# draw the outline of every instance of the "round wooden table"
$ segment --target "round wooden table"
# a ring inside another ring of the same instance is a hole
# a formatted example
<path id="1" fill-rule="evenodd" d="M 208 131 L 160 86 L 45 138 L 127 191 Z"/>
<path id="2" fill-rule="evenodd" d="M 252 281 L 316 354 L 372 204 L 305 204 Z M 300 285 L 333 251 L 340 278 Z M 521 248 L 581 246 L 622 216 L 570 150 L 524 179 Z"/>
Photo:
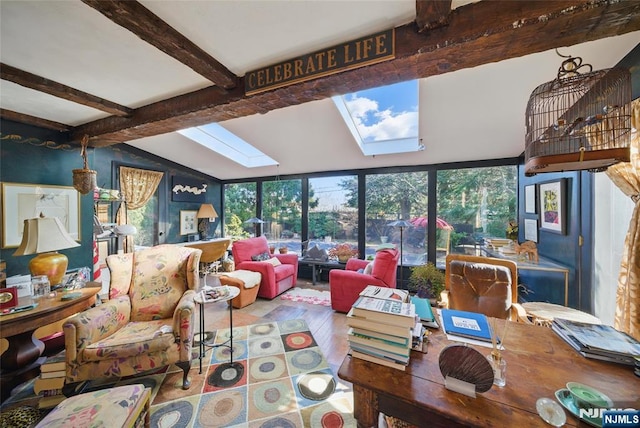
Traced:
<path id="1" fill-rule="evenodd" d="M 555 304 L 543 302 L 527 302 L 522 304 L 522 306 L 534 324 L 549 327 L 555 318 L 567 319 L 573 321 L 595 324 L 601 324 L 601 320 L 596 317 L 587 313 L 571 308 Z"/>

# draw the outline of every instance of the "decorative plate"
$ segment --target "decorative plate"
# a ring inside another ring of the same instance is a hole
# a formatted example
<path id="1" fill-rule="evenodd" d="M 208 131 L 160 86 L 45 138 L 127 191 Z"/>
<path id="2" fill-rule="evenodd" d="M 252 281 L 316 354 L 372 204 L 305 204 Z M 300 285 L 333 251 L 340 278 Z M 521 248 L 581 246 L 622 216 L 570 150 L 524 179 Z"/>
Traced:
<path id="1" fill-rule="evenodd" d="M 602 418 L 580 417 L 579 410 L 575 404 L 571 395 L 570 391 L 567 389 L 561 389 L 557 391 L 556 390 L 555 395 L 557 399 L 564 408 L 569 411 L 572 415 L 588 424 L 598 428 L 602 428 Z"/>

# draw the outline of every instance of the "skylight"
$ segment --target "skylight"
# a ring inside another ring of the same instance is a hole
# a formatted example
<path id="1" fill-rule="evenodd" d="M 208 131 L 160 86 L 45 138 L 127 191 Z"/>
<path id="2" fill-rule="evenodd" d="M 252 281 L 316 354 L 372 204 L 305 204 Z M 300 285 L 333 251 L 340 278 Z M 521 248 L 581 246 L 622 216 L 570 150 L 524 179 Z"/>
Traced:
<path id="1" fill-rule="evenodd" d="M 376 155 L 419 151 L 425 148 L 419 143 L 418 124 L 418 80 L 400 83 L 332 97 L 333 101 L 364 155 Z"/>
<path id="2" fill-rule="evenodd" d="M 256 148 L 216 123 L 212 123 L 203 126 L 188 128 L 177 132 L 199 144 L 222 155 L 235 162 L 248 168 L 260 167 L 274 165 L 279 163 Z"/>

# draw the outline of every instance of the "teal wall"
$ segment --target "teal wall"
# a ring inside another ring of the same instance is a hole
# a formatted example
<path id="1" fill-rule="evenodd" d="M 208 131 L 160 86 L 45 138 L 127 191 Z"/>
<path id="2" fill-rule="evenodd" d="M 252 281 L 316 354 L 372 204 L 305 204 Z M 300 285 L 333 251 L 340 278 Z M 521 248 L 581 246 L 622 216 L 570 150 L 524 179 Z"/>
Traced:
<path id="1" fill-rule="evenodd" d="M 84 167 L 78 146 L 69 144 L 67 134 L 16 123 L 11 121 L 0 120 L 0 181 L 14 183 L 72 186 L 72 170 Z M 160 212 L 161 232 L 160 243 L 173 243 L 186 241 L 186 236 L 179 236 L 179 218 L 180 210 L 197 210 L 201 203 L 179 202 L 172 202 L 170 193 L 171 179 L 174 175 L 203 180 L 208 183 L 205 203 L 212 203 L 218 213 L 222 215 L 221 202 L 222 185 L 219 180 L 210 177 L 126 145 L 120 145 L 88 150 L 89 168 L 97 170 L 97 186 L 116 189 L 120 188 L 116 176 L 116 169 L 121 165 L 155 170 L 164 172 L 163 181 L 159 187 L 160 197 L 167 201 L 166 210 Z M 94 208 L 92 194 L 80 196 L 81 247 L 60 251 L 69 257 L 69 270 L 85 266 L 92 267 L 93 225 L 93 216 Z M 28 273 L 28 264 L 32 256 L 13 257 L 14 248 L 0 248 L 0 258 L 7 262 L 7 276 Z M 220 217 L 211 225 L 211 230 L 220 233 Z M 5 223 L 0 220 L 0 228 Z M 12 207 L 3 207 L 3 211 Z"/>

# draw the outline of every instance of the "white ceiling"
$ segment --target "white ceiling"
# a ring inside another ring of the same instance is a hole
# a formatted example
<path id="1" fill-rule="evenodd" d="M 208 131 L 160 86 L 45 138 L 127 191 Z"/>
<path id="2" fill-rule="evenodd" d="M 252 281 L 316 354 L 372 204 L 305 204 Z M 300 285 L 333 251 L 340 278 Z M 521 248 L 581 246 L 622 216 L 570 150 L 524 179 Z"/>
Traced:
<path id="1" fill-rule="evenodd" d="M 222 122 L 223 126 L 279 162 L 280 167 L 244 168 L 174 132 L 127 142 L 133 146 L 220 179 L 231 179 L 323 171 L 426 164 L 518 156 L 524 151 L 524 115 L 528 97 L 535 87 L 554 78 L 561 61 L 554 51 L 541 53 L 422 79 L 420 83 L 420 138 L 427 149 L 415 153 L 369 157 L 363 156 L 330 99 L 322 100 Z M 179 62 L 157 50 L 79 1 L 16 1 L 0 0 L 0 62 L 132 108 L 209 86 L 210 82 Z M 273 1 L 247 0 L 235 1 L 143 0 L 142 4 L 240 77 L 250 70 L 413 21 L 415 17 L 415 0 Z M 0 108 L 75 126 L 108 116 L 103 112 L 54 97 L 2 80 L 0 84 Z M 562 49 L 560 53 L 580 56 L 596 70 L 613 66 L 640 41 L 640 31 Z M 454 2 L 454 7 L 468 1 Z"/>

